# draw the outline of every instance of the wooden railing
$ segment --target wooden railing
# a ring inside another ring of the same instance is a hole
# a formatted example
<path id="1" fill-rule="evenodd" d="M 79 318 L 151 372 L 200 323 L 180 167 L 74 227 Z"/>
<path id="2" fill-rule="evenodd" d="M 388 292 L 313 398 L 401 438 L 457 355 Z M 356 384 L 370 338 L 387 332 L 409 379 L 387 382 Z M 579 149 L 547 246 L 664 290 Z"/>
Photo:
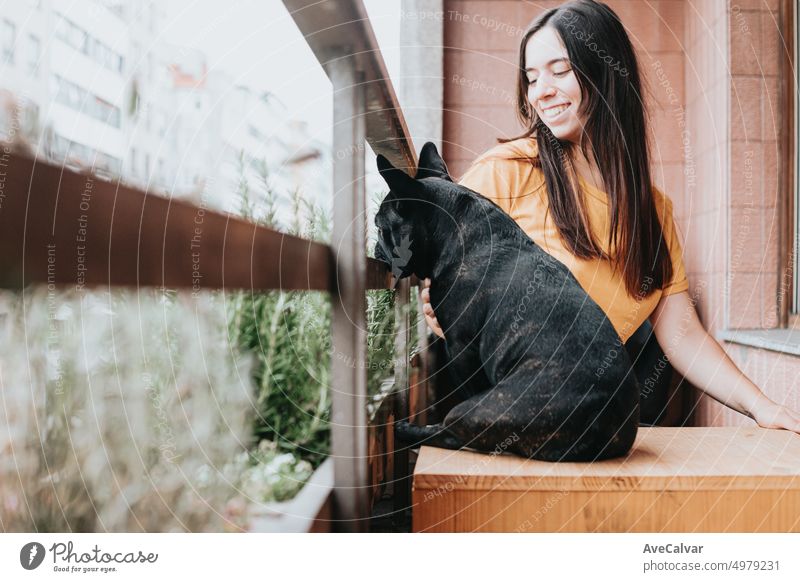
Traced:
<path id="1" fill-rule="evenodd" d="M 397 334 L 394 386 L 367 427 L 365 290 L 388 288 L 390 276 L 384 265 L 366 257 L 365 224 L 364 142 L 413 175 L 417 160 L 399 104 L 361 0 L 284 0 L 286 7 L 333 84 L 334 114 L 333 151 L 349 153 L 334 156 L 333 189 L 335 197 L 331 246 L 285 234 L 224 214 L 39 161 L 15 153 L 7 156 L 0 193 L 0 286 L 12 289 L 31 284 L 130 287 L 153 287 L 192 290 L 318 290 L 331 292 L 333 348 L 338 356 L 331 359 L 333 488 L 332 529 L 366 531 L 378 482 L 373 470 L 392 482 L 398 512 L 408 506 L 410 491 L 407 452 L 392 449 L 391 420 L 408 416 L 409 367 L 408 279 L 397 286 L 396 313 L 400 316 Z M 376 435 L 370 452 L 368 434 Z M 326 484 L 315 482 L 324 492 Z"/>

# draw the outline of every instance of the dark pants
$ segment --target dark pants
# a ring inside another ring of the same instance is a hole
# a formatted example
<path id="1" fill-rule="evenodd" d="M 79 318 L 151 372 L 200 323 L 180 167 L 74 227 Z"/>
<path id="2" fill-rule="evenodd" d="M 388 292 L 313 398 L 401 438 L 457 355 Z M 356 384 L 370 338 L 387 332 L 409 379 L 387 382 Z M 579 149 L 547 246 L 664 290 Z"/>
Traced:
<path id="1" fill-rule="evenodd" d="M 640 425 L 656 425 L 667 416 L 667 410 L 669 403 L 670 386 L 673 373 L 673 369 L 656 340 L 651 324 L 646 320 L 629 339 L 625 345 L 628 351 L 640 388 Z"/>

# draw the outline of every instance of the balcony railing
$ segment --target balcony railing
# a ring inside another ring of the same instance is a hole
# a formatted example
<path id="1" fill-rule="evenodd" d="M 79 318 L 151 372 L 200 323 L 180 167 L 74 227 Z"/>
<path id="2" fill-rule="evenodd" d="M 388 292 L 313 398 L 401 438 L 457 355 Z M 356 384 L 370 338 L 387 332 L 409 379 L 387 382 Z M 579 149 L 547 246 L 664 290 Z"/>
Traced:
<path id="1" fill-rule="evenodd" d="M 404 280 L 397 288 L 396 306 L 398 317 L 394 384 L 370 422 L 367 418 L 365 290 L 389 287 L 387 268 L 365 255 L 365 226 L 364 143 L 413 175 L 417 158 L 392 84 L 361 0 L 283 0 L 286 7 L 333 84 L 334 114 L 333 150 L 350 154 L 335 157 L 333 176 L 334 208 L 331 246 L 280 233 L 233 216 L 152 195 L 147 192 L 15 154 L 8 157 L 0 217 L 0 286 L 12 289 L 31 284 L 97 287 L 152 287 L 191 290 L 318 290 L 331 292 L 333 348 L 339 357 L 332 358 L 332 457 L 311 481 L 315 491 L 300 495 L 315 513 L 310 520 L 289 519 L 283 529 L 366 531 L 377 489 L 384 479 L 391 482 L 397 512 L 409 506 L 408 452 L 391 450 L 392 419 L 409 415 L 409 316 L 410 281 Z M 414 400 L 424 399 L 425 389 L 416 385 Z M 77 261 L 49 260 L 54 253 Z M 199 263 L 194 256 L 198 243 L 203 251 Z"/>

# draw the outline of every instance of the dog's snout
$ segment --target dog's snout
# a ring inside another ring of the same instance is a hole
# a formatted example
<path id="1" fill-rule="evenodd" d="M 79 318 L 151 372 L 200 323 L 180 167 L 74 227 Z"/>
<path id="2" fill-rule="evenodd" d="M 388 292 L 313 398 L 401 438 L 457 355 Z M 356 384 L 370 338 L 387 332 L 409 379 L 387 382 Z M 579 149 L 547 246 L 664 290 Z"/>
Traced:
<path id="1" fill-rule="evenodd" d="M 380 240 L 379 239 L 376 243 L 374 251 L 374 255 L 377 260 L 387 264 L 391 262 L 389 258 L 386 254 L 384 250 Z"/>

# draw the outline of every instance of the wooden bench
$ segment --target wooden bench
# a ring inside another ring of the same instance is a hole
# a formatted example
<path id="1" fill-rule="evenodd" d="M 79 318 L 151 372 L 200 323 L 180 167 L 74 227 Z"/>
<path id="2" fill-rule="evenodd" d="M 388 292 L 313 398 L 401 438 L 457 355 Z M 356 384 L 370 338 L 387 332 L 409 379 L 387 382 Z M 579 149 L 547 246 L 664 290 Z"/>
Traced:
<path id="1" fill-rule="evenodd" d="M 626 458 L 590 463 L 550 463 L 524 459 L 504 453 L 487 454 L 422 447 L 415 467 L 413 481 L 413 532 L 800 532 L 800 435 L 785 431 L 735 427 L 686 428 L 641 428 L 632 452 Z"/>

